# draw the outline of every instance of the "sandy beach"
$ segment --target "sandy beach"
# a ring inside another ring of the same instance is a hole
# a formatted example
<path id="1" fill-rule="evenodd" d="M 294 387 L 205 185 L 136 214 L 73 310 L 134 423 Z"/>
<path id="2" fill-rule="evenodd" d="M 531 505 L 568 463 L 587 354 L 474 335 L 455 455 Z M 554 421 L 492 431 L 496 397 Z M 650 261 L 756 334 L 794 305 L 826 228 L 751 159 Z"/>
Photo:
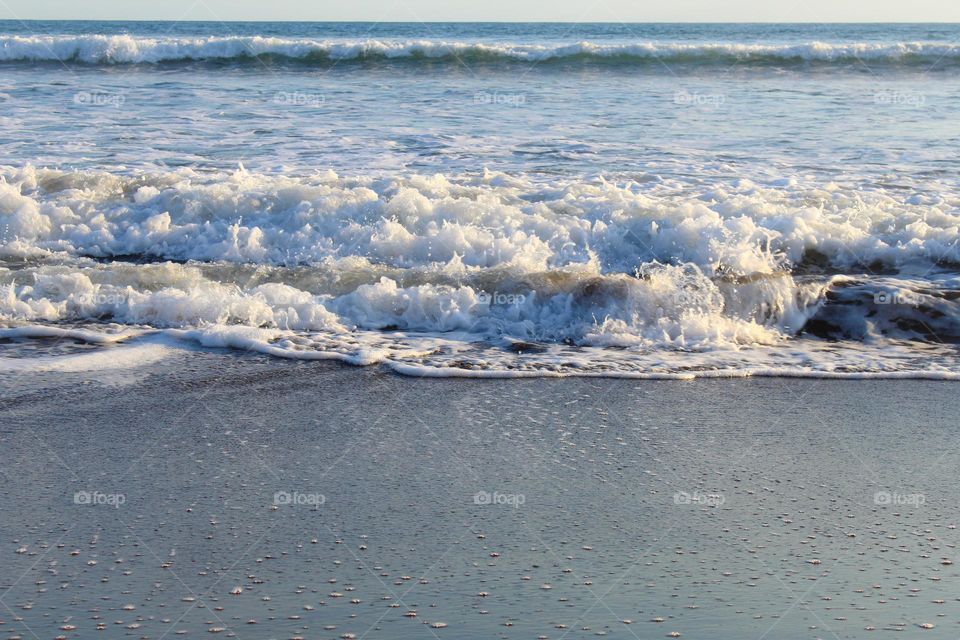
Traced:
<path id="1" fill-rule="evenodd" d="M 286 361 L 232 352 L 184 350 L 137 369 L 35 373 L 1 378 L 4 423 L 0 444 L 7 455 L 0 501 L 0 632 L 6 637 L 197 637 L 212 632 L 240 638 L 556 638 L 604 635 L 614 638 L 861 638 L 884 629 L 932 638 L 955 637 L 957 625 L 956 510 L 960 488 L 953 474 L 956 402 L 941 381 L 742 380 L 656 381 L 559 379 L 485 381 L 406 378 L 377 367 Z"/>

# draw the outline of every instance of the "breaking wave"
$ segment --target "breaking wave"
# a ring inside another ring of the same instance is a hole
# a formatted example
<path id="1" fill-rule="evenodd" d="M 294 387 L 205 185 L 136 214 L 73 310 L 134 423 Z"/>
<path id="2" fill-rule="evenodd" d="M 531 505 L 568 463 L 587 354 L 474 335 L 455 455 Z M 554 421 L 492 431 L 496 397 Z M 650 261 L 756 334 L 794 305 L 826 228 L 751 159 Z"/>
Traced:
<path id="1" fill-rule="evenodd" d="M 960 62 L 960 45 L 918 42 L 833 44 L 820 42 L 793 44 L 738 44 L 734 43 L 694 44 L 647 42 L 624 44 L 602 44 L 587 42 L 564 44 L 547 44 L 372 40 L 340 41 L 251 36 L 245 37 L 174 37 L 156 38 L 124 35 L 36 36 L 0 35 L 0 62 L 75 62 L 89 64 L 150 64 L 201 61 L 218 62 L 260 61 L 272 59 L 322 65 L 343 61 L 367 61 L 386 60 L 416 62 L 484 63 L 579 62 L 630 66 L 670 64 L 698 66 L 741 64 L 767 66 L 852 65 L 864 62 L 873 65 L 926 66 L 952 66 Z"/>
<path id="2" fill-rule="evenodd" d="M 407 373 L 483 375 L 619 374 L 760 371 L 831 374 L 956 372 L 956 344 L 960 344 L 960 241 L 960 196 L 940 190 L 936 195 L 787 182 L 763 185 L 743 180 L 696 191 L 667 184 L 580 179 L 545 183 L 500 173 L 461 176 L 345 177 L 329 172 L 297 178 L 248 172 L 198 173 L 190 170 L 124 175 L 101 172 L 66 172 L 25 167 L 0 169 L 0 321 L 12 330 L 39 325 L 71 328 L 70 338 L 110 326 L 166 334 L 210 346 L 243 347 L 286 357 L 334 357 L 358 364 L 388 362 Z"/>

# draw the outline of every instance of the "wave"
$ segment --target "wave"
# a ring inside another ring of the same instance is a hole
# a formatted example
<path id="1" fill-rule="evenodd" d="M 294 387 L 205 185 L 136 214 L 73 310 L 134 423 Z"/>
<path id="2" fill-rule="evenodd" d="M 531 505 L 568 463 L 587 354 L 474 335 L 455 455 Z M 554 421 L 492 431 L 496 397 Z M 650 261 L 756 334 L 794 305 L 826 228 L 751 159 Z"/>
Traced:
<path id="1" fill-rule="evenodd" d="M 139 336 L 118 347 L 53 356 L 0 357 L 0 372 L 23 374 L 51 372 L 94 374 L 110 384 L 123 385 L 135 380 L 126 371 L 177 358 L 177 351 L 192 350 L 194 345 L 201 348 L 232 349 L 284 359 L 311 361 L 332 360 L 358 366 L 382 365 L 397 373 L 417 377 L 454 377 L 514 379 L 541 377 L 596 377 L 653 380 L 683 380 L 727 378 L 780 377 L 844 380 L 901 379 L 960 381 L 960 358 L 936 348 L 918 348 L 914 345 L 886 344 L 882 350 L 855 344 L 805 344 L 792 349 L 756 348 L 751 350 L 698 352 L 614 352 L 587 347 L 575 351 L 547 347 L 535 353 L 511 352 L 507 355 L 487 349 L 474 348 L 439 339 L 432 340 L 432 348 L 403 350 L 396 343 L 381 349 L 360 349 L 352 353 L 325 341 L 296 337 L 296 342 L 282 338 L 274 331 L 233 326 L 219 326 L 190 330 L 141 331 Z M 49 326 L 23 325 L 11 330 L 0 330 L 0 345 L 6 333 L 14 333 L 25 338 L 49 336 Z"/>
<path id="2" fill-rule="evenodd" d="M 955 375 L 960 369 L 955 345 L 960 343 L 960 242 L 960 196 L 937 182 L 936 189 L 895 190 L 786 180 L 764 185 L 742 179 L 710 186 L 677 185 L 674 181 L 612 182 L 599 177 L 538 182 L 527 176 L 496 173 L 454 176 L 343 177 L 331 172 L 295 177 L 247 172 L 201 173 L 190 170 L 129 174 L 0 167 L 0 323 L 12 327 L 41 324 L 72 332 L 61 337 L 88 341 L 88 332 L 157 331 L 206 346 L 243 348 L 288 358 L 333 358 L 356 364 L 383 363 L 425 375 L 617 375 L 698 376 L 771 371 L 829 375 Z"/>
<path id="3" fill-rule="evenodd" d="M 462 175 L 341 176 L 331 171 L 295 177 L 238 170 L 231 172 L 172 171 L 126 174 L 97 171 L 62 171 L 29 167 L 0 167 L 0 257 L 38 257 L 62 254 L 106 260 L 122 259 L 223 262 L 285 266 L 330 264 L 351 260 L 380 269 L 379 275 L 395 278 L 406 272 L 461 274 L 512 270 L 524 273 L 590 269 L 599 273 L 632 274 L 645 263 L 692 264 L 707 277 L 745 278 L 781 273 L 810 274 L 917 272 L 960 266 L 960 194 L 942 182 L 893 188 L 779 179 L 763 185 L 743 178 L 699 186 L 661 180 L 558 179 L 544 183 L 527 176 L 490 172 Z"/>
<path id="4" fill-rule="evenodd" d="M 214 62 L 241 62 L 271 59 L 321 65 L 347 61 L 375 61 L 379 60 L 472 63 L 588 62 L 624 65 L 658 65 L 662 63 L 685 65 L 768 65 L 773 66 L 854 64 L 947 66 L 960 63 L 960 45 L 918 42 L 833 44 L 818 42 L 795 44 L 746 44 L 728 43 L 694 44 L 651 42 L 627 44 L 609 44 L 585 42 L 566 44 L 480 43 L 419 40 L 409 41 L 372 40 L 354 41 L 332 41 L 267 37 L 179 37 L 153 38 L 124 35 L 40 36 L 0 35 L 0 62 L 73 62 L 89 64 L 148 64 L 203 61 Z"/>
<path id="5" fill-rule="evenodd" d="M 451 278 L 438 274 L 407 283 L 376 274 L 376 269 L 340 268 L 335 276 L 354 283 L 340 294 L 312 270 L 272 270 L 203 265 L 113 263 L 109 265 L 89 265 L 25 267 L 0 274 L 0 320 L 59 323 L 110 322 L 130 327 L 179 328 L 210 326 L 247 326 L 291 332 L 347 335 L 360 331 L 467 335 L 516 350 L 539 349 L 530 345 L 557 344 L 601 347 L 708 350 L 753 345 L 773 345 L 804 334 L 836 341 L 860 341 L 887 337 L 960 345 L 960 278 L 853 277 L 799 278 L 782 274 L 745 282 L 705 277 L 696 266 L 645 265 L 635 276 L 596 273 L 591 270 L 502 274 L 492 293 L 480 284 L 489 274 Z M 102 337 L 103 344 L 126 339 L 128 334 L 121 332 Z M 61 336 L 93 342 L 81 329 Z"/>

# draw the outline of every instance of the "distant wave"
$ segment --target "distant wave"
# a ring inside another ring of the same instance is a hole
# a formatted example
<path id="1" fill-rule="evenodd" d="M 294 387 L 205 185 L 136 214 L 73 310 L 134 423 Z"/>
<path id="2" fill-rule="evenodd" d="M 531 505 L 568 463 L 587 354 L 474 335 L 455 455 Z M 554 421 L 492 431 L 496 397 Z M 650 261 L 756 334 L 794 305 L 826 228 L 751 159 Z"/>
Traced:
<path id="1" fill-rule="evenodd" d="M 151 64 L 199 61 L 218 62 L 238 62 L 271 59 L 319 65 L 343 61 L 373 61 L 382 60 L 462 63 L 535 62 L 589 62 L 628 66 L 665 63 L 690 65 L 734 64 L 781 66 L 855 64 L 862 61 L 874 65 L 953 65 L 960 62 L 960 45 L 936 43 L 856 43 L 834 44 L 816 42 L 786 45 L 721 43 L 705 44 L 658 43 L 608 44 L 581 42 L 561 45 L 549 44 L 444 42 L 427 40 L 401 41 L 388 40 L 332 41 L 267 37 L 182 37 L 152 38 L 122 35 L 44 36 L 7 36 L 0 36 L 0 62 L 69 62 L 89 64 Z"/>

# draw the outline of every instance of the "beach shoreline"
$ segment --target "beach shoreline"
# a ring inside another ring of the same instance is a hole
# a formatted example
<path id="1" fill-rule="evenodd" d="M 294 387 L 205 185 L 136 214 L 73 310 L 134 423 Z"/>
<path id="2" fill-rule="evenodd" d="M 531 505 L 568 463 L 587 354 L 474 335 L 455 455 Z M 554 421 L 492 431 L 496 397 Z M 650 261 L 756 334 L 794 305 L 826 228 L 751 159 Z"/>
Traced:
<path id="1" fill-rule="evenodd" d="M 395 375 L 384 368 L 274 359 L 249 353 L 181 350 L 138 368 L 23 373 L 2 379 L 6 491 L 1 499 L 3 626 L 22 635 L 49 635 L 67 626 L 71 638 L 98 637 L 97 624 L 148 637 L 222 629 L 241 638 L 271 636 L 422 638 L 455 634 L 459 638 L 563 636 L 662 637 L 675 631 L 686 637 L 866 637 L 866 627 L 911 629 L 934 623 L 924 637 L 949 638 L 956 623 L 955 596 L 960 576 L 949 563 L 957 537 L 953 521 L 960 485 L 945 472 L 956 465 L 952 416 L 960 408 L 941 382 L 906 380 L 801 380 L 777 379 L 658 381 L 571 378 L 514 380 L 424 379 Z"/>
<path id="2" fill-rule="evenodd" d="M 105 1 L 136 21 L 52 19 L 82 12 L 49 8 L 50 21 L 0 20 L 0 306 L 0 640 L 209 637 L 304 640 L 650 640 L 856 640 L 888 635 L 956 640 L 960 614 L 957 417 L 960 413 L 960 181 L 955 159 L 960 133 L 960 48 L 954 23 L 869 23 L 878 13 L 843 9 L 851 21 L 824 23 L 809 6 L 775 7 L 779 22 L 726 22 L 751 7 L 673 7 L 685 22 L 504 22 L 517 7 L 435 7 L 434 19 L 462 10 L 496 22 L 421 22 L 399 5 L 374 22 L 233 22 L 243 3 L 199 2 L 174 22 L 144 20 L 158 12 Z M 557 7 L 547 13 L 588 20 L 618 7 Z M 305 19 L 345 8 L 300 8 Z M 634 2 L 631 16 L 657 13 Z M 286 12 L 277 2 L 254 13 Z"/>

